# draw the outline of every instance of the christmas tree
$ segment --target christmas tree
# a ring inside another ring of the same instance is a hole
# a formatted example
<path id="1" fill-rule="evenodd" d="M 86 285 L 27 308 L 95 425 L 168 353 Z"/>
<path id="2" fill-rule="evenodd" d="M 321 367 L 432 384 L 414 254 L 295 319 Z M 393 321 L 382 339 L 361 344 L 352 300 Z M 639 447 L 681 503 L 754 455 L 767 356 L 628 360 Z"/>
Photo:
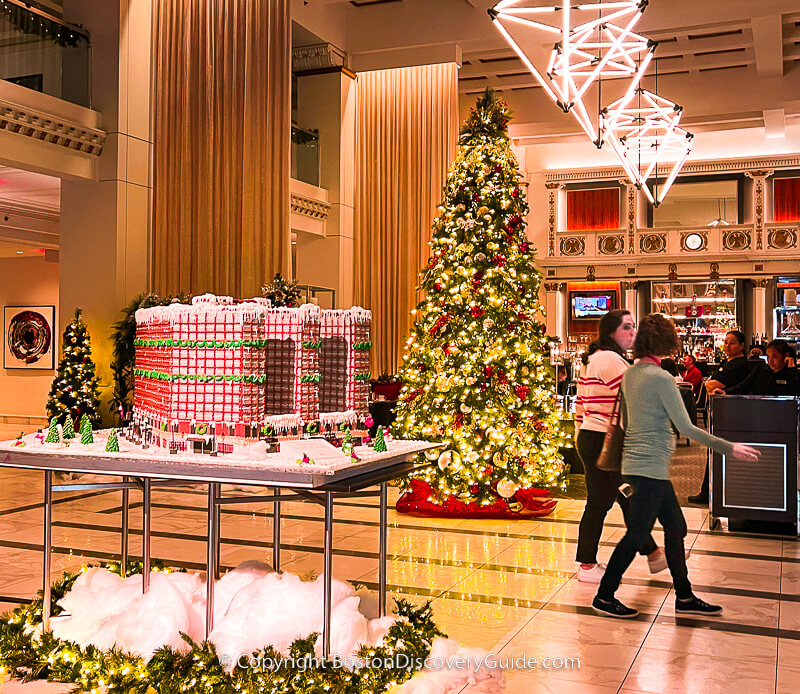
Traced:
<path id="1" fill-rule="evenodd" d="M 374 452 L 386 452 L 387 450 L 382 428 L 379 426 L 377 431 L 375 440 L 374 445 Z"/>
<path id="2" fill-rule="evenodd" d="M 115 429 L 111 429 L 107 440 L 106 449 L 105 447 L 106 452 L 119 452 L 119 446 L 117 434 Z"/>
<path id="3" fill-rule="evenodd" d="M 88 445 L 93 443 L 93 436 L 92 427 L 90 422 L 87 418 L 83 424 L 81 430 L 81 438 L 80 440 L 81 444 Z"/>
<path id="4" fill-rule="evenodd" d="M 296 307 L 300 305 L 300 291 L 297 287 L 297 282 L 284 279 L 279 273 L 276 273 L 271 283 L 262 287 L 262 293 L 271 303 L 275 307 Z"/>
<path id="5" fill-rule="evenodd" d="M 429 501 L 439 505 L 451 499 L 482 507 L 513 497 L 520 490 L 563 484 L 565 468 L 559 448 L 570 444 L 555 407 L 555 383 L 538 295 L 542 277 L 534 265 L 534 248 L 526 239 L 524 218 L 529 213 L 506 129 L 510 115 L 505 103 L 488 89 L 471 111 L 463 127 L 456 159 L 451 167 L 432 232 L 431 255 L 418 289 L 425 295 L 413 312 L 415 320 L 399 374 L 405 383 L 398 406 L 394 432 L 403 438 L 445 442 L 435 464 L 415 476 L 431 486 Z"/>
<path id="6" fill-rule="evenodd" d="M 63 423 L 68 418 L 86 416 L 98 425 L 100 423 L 98 381 L 91 356 L 90 337 L 86 326 L 81 317 L 81 309 L 76 309 L 74 318 L 64 330 L 62 345 L 62 355 L 56 376 L 52 384 L 47 405 L 47 417 L 54 417 Z"/>
<path id="7" fill-rule="evenodd" d="M 57 425 L 57 420 L 54 416 L 50 421 L 47 435 L 44 442 L 51 443 L 59 443 L 59 437 Z"/>
<path id="8" fill-rule="evenodd" d="M 75 433 L 73 420 L 71 416 L 67 416 L 63 428 L 63 440 L 70 440 L 75 438 Z"/>

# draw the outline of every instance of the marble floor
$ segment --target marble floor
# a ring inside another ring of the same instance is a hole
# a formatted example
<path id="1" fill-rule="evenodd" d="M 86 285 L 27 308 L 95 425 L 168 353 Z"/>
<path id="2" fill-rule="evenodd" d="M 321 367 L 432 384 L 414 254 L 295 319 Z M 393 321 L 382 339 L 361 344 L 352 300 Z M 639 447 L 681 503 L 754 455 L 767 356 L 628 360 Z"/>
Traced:
<path id="1" fill-rule="evenodd" d="M 574 553 L 583 500 L 562 500 L 551 517 L 519 521 L 420 519 L 389 513 L 389 578 L 391 594 L 416 601 L 432 599 L 439 628 L 463 643 L 488 649 L 503 662 L 533 658 L 549 667 L 517 667 L 506 671 L 508 693 L 610 694 L 614 693 L 793 694 L 800 692 L 800 544 L 794 536 L 757 536 L 709 529 L 705 509 L 684 508 L 689 527 L 690 576 L 698 594 L 725 607 L 721 618 L 675 617 L 669 574 L 650 575 L 645 559 L 638 558 L 625 577 L 618 597 L 641 610 L 638 620 L 620 621 L 596 617 L 589 607 L 595 588 L 575 580 Z M 0 611 L 30 598 L 41 585 L 42 473 L 0 470 Z M 115 557 L 120 543 L 120 492 L 81 491 L 57 494 L 54 512 L 54 575 L 93 559 Z M 159 489 L 153 493 L 153 556 L 174 565 L 200 570 L 204 569 L 206 520 L 203 488 Z M 356 499 L 336 503 L 334 576 L 373 588 L 377 585 L 378 511 L 376 499 Z M 222 518 L 222 564 L 228 568 L 250 558 L 271 562 L 272 520 L 267 508 L 256 504 L 225 509 Z M 282 569 L 300 574 L 322 571 L 322 513 L 312 504 L 285 503 L 282 524 Z M 620 512 L 613 510 L 602 537 L 600 560 L 605 561 L 624 531 Z M 131 553 L 141 551 L 140 497 L 132 491 Z M 69 691 L 46 686 L 24 687 L 6 682 L 0 692 Z"/>

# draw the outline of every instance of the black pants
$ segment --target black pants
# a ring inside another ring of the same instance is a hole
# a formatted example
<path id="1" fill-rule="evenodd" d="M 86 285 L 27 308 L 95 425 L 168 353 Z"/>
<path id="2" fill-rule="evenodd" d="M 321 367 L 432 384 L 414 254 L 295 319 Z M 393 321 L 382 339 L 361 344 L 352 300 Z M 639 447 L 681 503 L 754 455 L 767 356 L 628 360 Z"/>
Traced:
<path id="1" fill-rule="evenodd" d="M 611 600 L 619 586 L 623 575 L 634 559 L 637 550 L 650 534 L 656 520 L 660 521 L 664 531 L 666 558 L 678 599 L 689 599 L 692 595 L 684 551 L 684 538 L 687 532 L 686 523 L 672 485 L 670 481 L 637 476 L 624 477 L 634 489 L 629 517 L 627 532 L 613 552 L 599 586 L 597 596 L 602 600 Z"/>
<path id="2" fill-rule="evenodd" d="M 586 506 L 580 523 L 576 561 L 583 564 L 593 564 L 597 562 L 597 552 L 606 515 L 616 501 L 621 507 L 626 525 L 629 526 L 630 500 L 619 494 L 618 487 L 624 482 L 619 472 L 610 472 L 598 469 L 596 463 L 602 449 L 604 438 L 604 433 L 580 429 L 577 440 L 577 451 L 584 465 L 587 494 Z M 643 555 L 648 555 L 658 548 L 651 535 L 643 541 L 639 551 Z"/>

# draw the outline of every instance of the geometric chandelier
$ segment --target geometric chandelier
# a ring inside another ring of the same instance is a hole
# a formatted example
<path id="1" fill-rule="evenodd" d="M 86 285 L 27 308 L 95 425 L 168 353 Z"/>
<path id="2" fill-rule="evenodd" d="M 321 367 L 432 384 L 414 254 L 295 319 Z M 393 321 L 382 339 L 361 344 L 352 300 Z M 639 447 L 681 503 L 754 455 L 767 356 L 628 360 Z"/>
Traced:
<path id="1" fill-rule="evenodd" d="M 647 3 L 639 0 L 620 0 L 616 2 L 590 2 L 583 0 L 561 0 L 560 4 L 538 0 L 504 0 L 488 11 L 495 25 L 549 96 L 566 113 L 571 112 L 589 138 L 600 147 L 598 128 L 589 115 L 584 99 L 590 87 L 603 78 L 630 78 L 629 92 L 637 87 L 652 58 L 656 43 L 631 31 L 641 18 Z M 540 70 L 533 64 L 542 42 L 542 32 L 556 35 L 558 39 L 550 55 L 547 67 Z"/>
<path id="2" fill-rule="evenodd" d="M 660 206 L 692 149 L 693 135 L 678 126 L 684 109 L 673 102 L 649 91 L 638 87 L 631 96 L 627 94 L 601 111 L 600 125 L 603 139 L 607 141 L 620 160 L 628 176 L 639 187 L 654 206 Z M 667 163 L 673 164 L 664 184 L 651 192 L 649 180 L 657 171 L 658 166 Z"/>
<path id="3" fill-rule="evenodd" d="M 653 57 L 657 43 L 633 32 L 650 0 L 502 0 L 488 11 L 495 26 L 549 97 L 566 113 L 571 113 L 591 141 L 600 149 L 607 140 L 631 181 L 641 189 L 654 206 L 661 204 L 691 151 L 693 135 L 678 127 L 683 108 L 639 86 Z M 598 85 L 598 101 L 604 79 L 622 80 L 625 94 L 606 108 L 591 109 L 597 116 L 592 118 L 586 99 L 589 88 Z M 664 186 L 651 190 L 649 182 L 659 165 L 674 162 Z M 556 38 L 545 68 L 541 48 L 545 37 Z"/>

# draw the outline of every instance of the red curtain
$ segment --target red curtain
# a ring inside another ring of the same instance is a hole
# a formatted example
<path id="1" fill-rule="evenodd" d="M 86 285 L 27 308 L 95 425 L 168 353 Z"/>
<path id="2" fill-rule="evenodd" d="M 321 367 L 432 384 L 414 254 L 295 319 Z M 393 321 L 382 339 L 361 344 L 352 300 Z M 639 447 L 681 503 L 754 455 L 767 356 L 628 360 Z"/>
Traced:
<path id="1" fill-rule="evenodd" d="M 773 180 L 774 190 L 774 221 L 779 222 L 789 222 L 800 221 L 800 178 L 778 178 Z"/>
<path id="2" fill-rule="evenodd" d="M 567 190 L 567 230 L 571 231 L 590 230 L 614 230 L 620 228 L 620 188 L 603 188 L 601 189 L 579 190 Z"/>

